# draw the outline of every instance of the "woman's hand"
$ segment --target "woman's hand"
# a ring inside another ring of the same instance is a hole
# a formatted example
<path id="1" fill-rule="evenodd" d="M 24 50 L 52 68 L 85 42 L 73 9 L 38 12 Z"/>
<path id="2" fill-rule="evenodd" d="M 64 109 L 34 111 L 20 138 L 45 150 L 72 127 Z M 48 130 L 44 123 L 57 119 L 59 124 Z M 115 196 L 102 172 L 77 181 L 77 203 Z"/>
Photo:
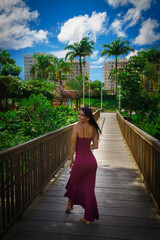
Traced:
<path id="1" fill-rule="evenodd" d="M 70 163 L 70 166 L 71 170 L 74 163 L 74 161 L 72 159 Z"/>

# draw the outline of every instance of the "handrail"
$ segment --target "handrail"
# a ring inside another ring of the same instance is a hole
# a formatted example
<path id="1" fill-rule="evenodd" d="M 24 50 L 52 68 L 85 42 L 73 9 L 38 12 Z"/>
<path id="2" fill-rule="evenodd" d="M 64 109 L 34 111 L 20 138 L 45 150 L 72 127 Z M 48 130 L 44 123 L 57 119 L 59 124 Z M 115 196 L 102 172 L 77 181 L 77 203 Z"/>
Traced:
<path id="1" fill-rule="evenodd" d="M 123 118 L 119 112 L 118 110 L 116 113 L 117 120 L 124 138 L 132 154 L 143 177 L 146 185 L 150 193 L 152 198 L 156 205 L 159 211 L 160 207 L 160 142 L 134 125 Z"/>
<path id="2" fill-rule="evenodd" d="M 33 200 L 42 190 L 59 169 L 62 167 L 69 157 L 70 141 L 72 130 L 74 124 L 72 124 L 67 126 L 31 140 L 14 147 L 4 150 L 0 152 L 0 207 L 1 211 L 0 218 L 0 231 L 1 235 L 14 223 L 17 218 L 28 206 Z M 100 116 L 100 110 L 97 110 L 94 115 L 96 122 Z"/>

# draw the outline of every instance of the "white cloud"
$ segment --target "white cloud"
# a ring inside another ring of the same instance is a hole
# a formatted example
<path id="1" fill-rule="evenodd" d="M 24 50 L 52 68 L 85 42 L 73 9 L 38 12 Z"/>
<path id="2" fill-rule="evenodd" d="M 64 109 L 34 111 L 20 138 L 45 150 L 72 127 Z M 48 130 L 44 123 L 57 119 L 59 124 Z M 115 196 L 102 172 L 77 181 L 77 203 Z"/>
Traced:
<path id="1" fill-rule="evenodd" d="M 119 5 L 123 5 L 122 6 L 127 4 L 128 2 L 128 0 L 104 0 L 107 2 L 112 6 L 114 7 L 118 7 Z"/>
<path id="2" fill-rule="evenodd" d="M 6 1 L 1 1 L 0 4 L 0 13 L 1 11 L 0 20 L 0 46 L 4 48 L 13 49 L 19 49 L 33 46 L 34 43 L 37 42 L 47 41 L 47 37 L 48 31 L 45 31 L 41 29 L 39 31 L 35 30 L 31 30 L 28 23 L 37 20 L 39 14 L 37 10 L 31 12 L 28 6 L 26 6 L 25 2 L 21 0 L 4 0 Z"/>
<path id="3" fill-rule="evenodd" d="M 139 20 L 141 16 L 141 10 L 137 8 L 133 8 L 129 9 L 121 22 L 121 24 L 122 22 L 124 26 L 125 23 L 128 23 L 125 28 L 125 30 L 135 25 L 136 25 Z"/>
<path id="4" fill-rule="evenodd" d="M 52 54 L 58 58 L 65 58 L 67 52 L 69 52 L 69 50 L 61 50 L 57 51 L 53 51 L 49 53 Z"/>
<path id="5" fill-rule="evenodd" d="M 105 61 L 105 57 L 98 57 L 100 58 L 96 61 L 91 62 L 91 64 L 100 64 Z"/>
<path id="6" fill-rule="evenodd" d="M 61 28 L 61 30 L 58 36 L 58 40 L 61 42 L 67 43 L 67 42 L 71 43 L 80 41 L 84 36 L 89 36 L 92 40 L 96 41 L 97 35 L 104 33 L 106 29 L 105 28 L 107 21 L 107 16 L 106 12 L 99 13 L 93 12 L 90 18 L 87 14 L 83 16 L 82 15 L 78 16 L 74 16 L 76 17 L 70 19 L 66 22 L 64 24 Z"/>
<path id="7" fill-rule="evenodd" d="M 156 29 L 159 25 L 159 24 L 156 20 L 149 18 L 149 19 L 142 23 L 141 30 L 140 28 L 139 34 L 136 38 L 134 42 L 134 44 L 140 45 L 151 44 L 158 40 L 160 40 L 160 33 L 157 33 L 153 30 Z"/>
<path id="8" fill-rule="evenodd" d="M 138 50 L 133 51 L 135 52 L 131 52 L 125 57 L 128 59 L 133 56 L 136 56 L 138 52 Z"/>
<path id="9" fill-rule="evenodd" d="M 100 51 L 96 50 L 92 52 L 94 53 L 91 55 L 91 59 L 96 59 L 99 52 Z"/>
<path id="10" fill-rule="evenodd" d="M 118 37 L 126 37 L 126 35 L 124 31 L 122 31 L 122 28 L 121 21 L 120 21 L 117 19 L 116 19 L 112 22 L 111 27 L 112 30 L 114 30 L 112 31 L 116 33 Z"/>
<path id="11" fill-rule="evenodd" d="M 150 9 L 151 2 L 155 1 L 153 0 L 104 0 L 107 2 L 112 6 L 114 7 L 118 7 L 119 5 L 123 6 L 126 5 L 131 4 L 137 8 L 147 10 L 149 7 Z"/>
<path id="12" fill-rule="evenodd" d="M 107 2 L 113 7 L 115 8 L 119 6 L 129 5 L 129 4 L 133 6 L 134 7 L 129 8 L 126 14 L 122 15 L 119 14 L 117 15 L 118 19 L 117 19 L 112 23 L 111 28 L 117 35 L 118 37 L 120 36 L 124 37 L 125 36 L 125 32 L 128 28 L 132 27 L 137 24 L 142 15 L 142 11 L 146 11 L 147 10 L 151 7 L 151 3 L 155 1 L 153 0 L 104 0 Z M 124 26 L 124 31 L 122 31 L 122 29 Z"/>
<path id="13" fill-rule="evenodd" d="M 103 65 L 90 65 L 91 70 L 92 69 L 97 68 L 103 68 L 105 66 Z"/>

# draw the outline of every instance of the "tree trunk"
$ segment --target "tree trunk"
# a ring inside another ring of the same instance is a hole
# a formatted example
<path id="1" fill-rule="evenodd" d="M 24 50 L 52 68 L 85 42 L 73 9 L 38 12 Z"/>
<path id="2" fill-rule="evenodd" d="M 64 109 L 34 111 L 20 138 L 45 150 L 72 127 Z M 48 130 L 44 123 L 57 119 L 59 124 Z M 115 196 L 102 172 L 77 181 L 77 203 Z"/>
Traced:
<path id="1" fill-rule="evenodd" d="M 61 72 L 59 72 L 59 81 L 61 87 L 62 85 L 62 83 Z"/>
<path id="2" fill-rule="evenodd" d="M 79 59 L 80 69 L 80 73 L 82 76 L 82 66 L 81 57 Z"/>
<path id="3" fill-rule="evenodd" d="M 116 95 L 117 93 L 117 54 L 116 56 L 115 66 L 116 70 L 115 78 L 116 88 Z"/>
<path id="4" fill-rule="evenodd" d="M 2 98 L 0 98 L 0 111 L 3 112 L 3 109 Z"/>
<path id="5" fill-rule="evenodd" d="M 78 98 L 76 98 L 76 107 L 78 111 Z"/>
<path id="6" fill-rule="evenodd" d="M 5 111 L 8 111 L 9 109 L 8 102 L 8 98 L 5 98 Z"/>

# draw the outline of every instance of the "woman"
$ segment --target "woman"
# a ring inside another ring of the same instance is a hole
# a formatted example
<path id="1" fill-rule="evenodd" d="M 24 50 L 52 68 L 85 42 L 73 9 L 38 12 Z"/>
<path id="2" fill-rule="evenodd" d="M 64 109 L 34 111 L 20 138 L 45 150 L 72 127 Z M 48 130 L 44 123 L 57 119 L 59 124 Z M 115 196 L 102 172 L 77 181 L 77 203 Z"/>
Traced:
<path id="1" fill-rule="evenodd" d="M 66 212 L 71 212 L 69 211 L 73 209 L 73 205 L 81 205 L 85 209 L 84 218 L 80 219 L 80 220 L 90 226 L 90 221 L 94 221 L 94 219 L 99 219 L 99 215 L 98 210 L 97 203 L 94 190 L 95 188 L 95 180 L 96 176 L 97 164 L 96 160 L 91 150 L 98 148 L 98 133 L 101 132 L 95 120 L 91 110 L 86 107 L 82 107 L 78 115 L 78 123 L 74 125 L 71 139 L 70 160 L 70 169 L 71 167 L 70 177 L 66 186 L 67 191 L 64 196 L 68 197 L 68 203 L 66 208 Z M 73 160 L 74 152 L 76 151 L 75 161 Z"/>

